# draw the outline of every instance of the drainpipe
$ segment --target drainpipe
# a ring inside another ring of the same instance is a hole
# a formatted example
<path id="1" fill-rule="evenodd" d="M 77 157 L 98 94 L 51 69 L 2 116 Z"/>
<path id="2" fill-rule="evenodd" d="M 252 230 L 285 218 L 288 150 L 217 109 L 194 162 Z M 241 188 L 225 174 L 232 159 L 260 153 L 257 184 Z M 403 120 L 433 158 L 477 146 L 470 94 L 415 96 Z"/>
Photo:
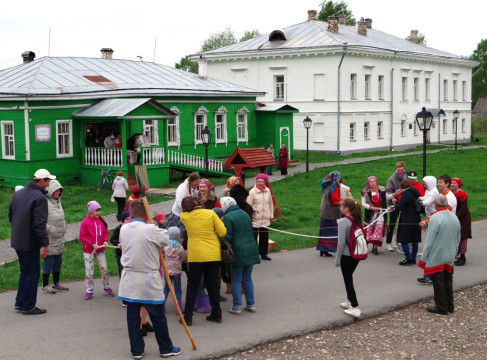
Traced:
<path id="1" fill-rule="evenodd" d="M 340 106 L 341 84 L 341 68 L 342 62 L 346 53 L 347 47 L 347 43 L 343 43 L 343 52 L 337 71 L 337 78 L 338 82 L 337 91 L 337 154 L 340 154 Z"/>
<path id="2" fill-rule="evenodd" d="M 30 161 L 30 140 L 29 119 L 29 114 L 28 103 L 27 98 L 24 102 L 24 116 L 25 146 L 25 157 L 26 161 Z"/>
<path id="3" fill-rule="evenodd" d="M 393 130 L 394 106 L 394 68 L 392 68 L 391 71 L 391 122 L 390 149 L 392 151 L 394 151 L 393 144 Z"/>
<path id="4" fill-rule="evenodd" d="M 441 109 L 440 103 L 441 101 L 441 75 L 439 72 L 438 77 L 438 109 Z M 441 126 L 442 126 L 441 121 L 441 117 L 442 116 L 438 115 L 438 144 L 442 143 L 440 142 Z"/>

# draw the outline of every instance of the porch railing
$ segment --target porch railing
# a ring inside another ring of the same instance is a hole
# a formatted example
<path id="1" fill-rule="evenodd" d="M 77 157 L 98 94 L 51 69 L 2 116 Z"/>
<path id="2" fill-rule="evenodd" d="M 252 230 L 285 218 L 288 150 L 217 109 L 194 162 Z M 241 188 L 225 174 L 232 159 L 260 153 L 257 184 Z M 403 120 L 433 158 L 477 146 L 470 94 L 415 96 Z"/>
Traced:
<path id="1" fill-rule="evenodd" d="M 121 148 L 108 148 L 90 147 L 86 147 L 85 150 L 85 165 L 92 165 L 108 167 L 123 167 L 123 162 L 122 155 L 123 153 Z"/>
<path id="2" fill-rule="evenodd" d="M 142 165 L 153 165 L 164 164 L 165 162 L 164 148 L 162 147 L 143 147 L 141 148 L 142 154 Z"/>
<path id="3" fill-rule="evenodd" d="M 203 157 L 190 154 L 183 153 L 171 150 L 167 150 L 167 160 L 169 163 L 173 163 L 202 169 L 206 169 L 205 162 L 205 158 Z M 209 164 L 208 165 L 208 169 L 212 171 L 219 172 L 223 172 L 223 161 L 212 159 L 208 159 Z"/>

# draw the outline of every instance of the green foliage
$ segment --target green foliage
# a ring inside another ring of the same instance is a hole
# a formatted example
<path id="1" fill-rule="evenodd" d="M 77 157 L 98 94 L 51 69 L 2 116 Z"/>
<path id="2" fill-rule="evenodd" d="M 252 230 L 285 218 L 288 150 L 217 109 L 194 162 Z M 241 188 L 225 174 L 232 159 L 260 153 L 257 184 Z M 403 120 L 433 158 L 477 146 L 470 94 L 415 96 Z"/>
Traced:
<path id="1" fill-rule="evenodd" d="M 320 3 L 321 9 L 318 14 L 317 19 L 323 21 L 327 21 L 329 16 L 335 15 L 337 16 L 341 14 L 345 14 L 347 19 L 345 24 L 351 26 L 356 26 L 356 20 L 354 16 L 346 3 L 342 1 L 333 2 L 332 0 L 328 0 L 328 1 Z"/>
<path id="2" fill-rule="evenodd" d="M 426 46 L 427 45 L 427 41 L 425 35 L 421 33 L 419 33 L 418 36 L 418 40 L 417 42 L 418 44 Z M 411 41 L 411 36 L 410 35 L 405 38 L 405 40 Z"/>
<path id="3" fill-rule="evenodd" d="M 252 30 L 248 31 L 245 31 L 243 36 L 240 38 L 239 42 L 241 42 L 245 41 L 258 37 L 262 35 L 258 30 Z"/>
<path id="4" fill-rule="evenodd" d="M 474 106 L 477 102 L 480 97 L 487 97 L 487 73 L 486 69 L 487 55 L 487 39 L 482 39 L 479 43 L 476 49 L 469 59 L 483 62 L 472 70 L 472 74 L 476 74 L 472 78 L 472 105 Z"/>
<path id="5" fill-rule="evenodd" d="M 237 39 L 235 37 L 234 32 L 229 28 L 224 29 L 226 30 L 211 35 L 202 45 L 200 52 L 204 52 L 212 50 L 231 45 L 237 43 Z"/>
<path id="6" fill-rule="evenodd" d="M 471 132 L 472 136 L 474 136 L 487 135 L 487 118 L 485 117 L 479 117 L 475 116 L 477 117 L 472 118 L 471 127 Z"/>
<path id="7" fill-rule="evenodd" d="M 188 72 L 194 73 L 198 74 L 198 63 L 189 59 L 186 57 L 182 57 L 180 61 L 180 62 L 175 64 L 175 68 L 181 70 Z"/>

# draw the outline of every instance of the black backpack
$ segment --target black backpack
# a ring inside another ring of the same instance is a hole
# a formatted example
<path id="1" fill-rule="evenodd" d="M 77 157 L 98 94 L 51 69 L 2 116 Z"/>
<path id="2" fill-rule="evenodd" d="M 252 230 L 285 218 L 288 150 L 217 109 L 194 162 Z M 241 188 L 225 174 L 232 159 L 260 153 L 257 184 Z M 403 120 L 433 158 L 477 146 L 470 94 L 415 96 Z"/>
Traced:
<path id="1" fill-rule="evenodd" d="M 417 214 L 424 214 L 425 212 L 424 206 L 421 200 L 417 197 L 418 198 L 414 198 L 414 212 Z"/>

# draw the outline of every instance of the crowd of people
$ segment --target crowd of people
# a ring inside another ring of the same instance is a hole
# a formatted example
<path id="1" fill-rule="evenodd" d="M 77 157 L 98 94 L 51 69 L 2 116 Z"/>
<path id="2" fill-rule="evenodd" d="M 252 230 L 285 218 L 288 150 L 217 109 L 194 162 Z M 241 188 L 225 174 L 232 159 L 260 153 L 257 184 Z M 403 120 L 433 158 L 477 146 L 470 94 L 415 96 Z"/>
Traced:
<path id="1" fill-rule="evenodd" d="M 206 321 L 222 323 L 221 302 L 228 300 L 219 293 L 222 281 L 227 284 L 227 292 L 232 294 L 231 314 L 240 316 L 243 310 L 253 313 L 257 312 L 252 275 L 253 267 L 262 260 L 272 260 L 268 255 L 269 227 L 274 223 L 274 207 L 267 174 L 259 172 L 250 191 L 241 185 L 238 177 L 230 177 L 219 198 L 211 181 L 192 172 L 177 188 L 175 201 L 169 215 L 158 213 L 154 219 L 156 226 L 150 223 L 138 185 L 131 188 L 132 195 L 126 200 L 128 185 L 121 170 L 113 183 L 114 198 L 118 205 L 117 218 L 120 222 L 110 238 L 107 225 L 101 214 L 101 206 L 95 199 L 87 203 L 88 216 L 81 223 L 79 234 L 85 265 L 85 300 L 92 300 L 95 286 L 93 277 L 95 259 L 102 275 L 103 292 L 108 296 L 116 296 L 111 288 L 105 253 L 109 241 L 114 245 L 120 279 L 118 297 L 127 309 L 127 324 L 132 355 L 139 360 L 144 354 L 144 335 L 153 330 L 162 357 L 178 355 L 182 350 L 172 344 L 168 331 L 164 305 L 169 294 L 170 284 L 164 283 L 160 262 L 162 253 L 178 305 L 188 326 L 192 325 L 194 311 L 208 313 Z M 341 268 L 347 296 L 346 301 L 340 304 L 345 314 L 357 318 L 362 316 L 353 283 L 353 274 L 359 263 L 350 245 L 355 234 L 351 229 L 360 228 L 371 247 L 371 253 L 377 255 L 385 242 L 385 251 L 393 251 L 392 240 L 397 222 L 396 240 L 406 258 L 398 264 L 404 266 L 417 265 L 425 271 L 418 282 L 433 284 L 435 306 L 426 308 L 430 312 L 445 315 L 454 311 L 452 283 L 453 267 L 466 265 L 467 240 L 471 237 L 471 218 L 462 180 L 448 175 L 426 176 L 419 183 L 416 171 L 406 171 L 406 164 L 400 160 L 384 188 L 375 176 L 368 177 L 359 202 L 352 197 L 349 186 L 344 183 L 338 170 L 331 172 L 321 181 L 322 198 L 320 210 L 321 221 L 316 249 L 322 257 L 331 257 L 335 251 L 335 265 Z M 47 311 L 36 307 L 37 285 L 40 274 L 40 257 L 44 258 L 41 292 L 48 294 L 69 290 L 60 280 L 66 223 L 61 203 L 63 187 L 49 171 L 40 168 L 26 187 L 16 191 L 9 209 L 9 219 L 12 223 L 11 243 L 19 258 L 20 272 L 15 309 L 25 315 L 43 314 Z M 234 252 L 233 262 L 223 263 L 221 251 L 223 237 L 229 242 Z M 417 261 L 422 232 L 426 232 L 426 239 L 421 258 Z M 182 273 L 187 274 L 187 285 L 183 304 Z M 48 283 L 52 272 L 53 284 Z"/>

